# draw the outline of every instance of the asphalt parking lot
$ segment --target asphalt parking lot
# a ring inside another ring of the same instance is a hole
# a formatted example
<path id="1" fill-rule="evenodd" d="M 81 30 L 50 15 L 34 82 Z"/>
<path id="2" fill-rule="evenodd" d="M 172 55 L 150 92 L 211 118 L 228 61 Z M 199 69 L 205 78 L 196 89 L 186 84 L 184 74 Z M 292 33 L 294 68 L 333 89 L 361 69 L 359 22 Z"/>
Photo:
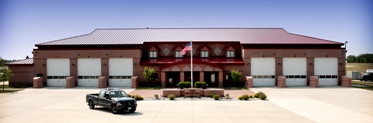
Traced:
<path id="1" fill-rule="evenodd" d="M 47 88 L 35 89 L 29 88 L 19 92 L 15 93 L 0 94 L 0 123 L 6 123 L 19 122 L 36 123 L 51 122 L 55 123 L 78 122 L 97 122 L 114 123 L 118 122 L 165 123 L 177 122 L 180 123 L 199 123 L 212 122 L 216 123 L 243 122 L 266 122 L 270 123 L 277 122 L 300 122 L 304 123 L 313 122 L 323 122 L 327 123 L 334 122 L 346 122 L 373 123 L 373 91 L 354 88 L 335 87 L 317 88 L 302 87 L 298 88 L 251 88 L 250 90 L 255 92 L 262 91 L 266 93 L 268 97 L 268 101 L 261 101 L 257 100 L 253 101 L 214 101 L 210 100 L 202 101 L 173 101 L 165 100 L 157 101 L 147 100 L 138 102 L 138 107 L 135 113 L 124 113 L 116 115 L 112 114 L 108 109 L 103 108 L 89 109 L 85 101 L 85 95 L 88 93 L 96 93 L 101 89 L 93 88 L 74 88 L 70 89 L 60 88 Z M 134 89 L 123 89 L 129 93 Z"/>

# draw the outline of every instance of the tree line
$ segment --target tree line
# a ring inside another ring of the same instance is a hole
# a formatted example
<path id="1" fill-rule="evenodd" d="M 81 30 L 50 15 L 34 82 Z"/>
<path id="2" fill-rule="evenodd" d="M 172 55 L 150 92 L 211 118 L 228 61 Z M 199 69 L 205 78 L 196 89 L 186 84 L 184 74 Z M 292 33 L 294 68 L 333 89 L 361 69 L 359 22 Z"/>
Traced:
<path id="1" fill-rule="evenodd" d="M 373 54 L 361 54 L 357 56 L 353 55 L 351 55 L 347 56 L 347 63 L 373 63 Z"/>

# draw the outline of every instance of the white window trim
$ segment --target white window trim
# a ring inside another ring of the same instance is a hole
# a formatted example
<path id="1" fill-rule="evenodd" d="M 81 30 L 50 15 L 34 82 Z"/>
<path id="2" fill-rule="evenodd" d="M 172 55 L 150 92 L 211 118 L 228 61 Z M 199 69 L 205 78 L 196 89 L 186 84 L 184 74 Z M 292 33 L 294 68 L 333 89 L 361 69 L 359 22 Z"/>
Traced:
<path id="1" fill-rule="evenodd" d="M 157 58 L 157 51 L 149 51 L 149 57 L 152 58 Z"/>
<path id="2" fill-rule="evenodd" d="M 230 50 L 226 52 L 226 56 L 227 58 L 231 58 L 235 57 L 235 53 L 234 50 Z"/>
<path id="3" fill-rule="evenodd" d="M 208 51 L 204 50 L 206 51 L 201 51 L 201 57 L 204 58 L 208 58 L 209 56 L 209 55 Z"/>
<path id="4" fill-rule="evenodd" d="M 175 58 L 182 58 L 181 51 L 175 51 Z"/>

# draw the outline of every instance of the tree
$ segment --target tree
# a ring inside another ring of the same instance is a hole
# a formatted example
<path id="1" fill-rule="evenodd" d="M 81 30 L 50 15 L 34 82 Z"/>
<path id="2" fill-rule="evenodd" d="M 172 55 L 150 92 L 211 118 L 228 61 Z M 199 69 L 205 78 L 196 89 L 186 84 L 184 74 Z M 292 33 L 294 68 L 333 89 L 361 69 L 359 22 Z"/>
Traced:
<path id="1" fill-rule="evenodd" d="M 231 77 L 234 82 L 235 82 L 235 83 L 237 87 L 237 84 L 240 80 L 242 73 L 234 69 L 230 71 L 231 73 Z"/>
<path id="2" fill-rule="evenodd" d="M 349 55 L 347 58 L 347 62 L 350 63 L 355 63 L 357 59 L 356 56 L 352 55 Z"/>
<path id="3" fill-rule="evenodd" d="M 0 60 L 0 72 L 1 70 L 0 75 L 0 82 L 3 82 L 3 90 L 4 92 L 4 87 L 5 85 L 4 86 L 5 81 L 8 81 L 11 77 L 12 76 L 13 76 L 12 72 L 5 64 L 5 59 L 4 61 L 1 57 Z"/>
<path id="4" fill-rule="evenodd" d="M 3 92 L 4 90 L 4 85 L 5 81 L 10 81 L 8 80 L 12 77 L 10 76 L 13 76 L 12 71 L 13 70 L 11 70 L 7 67 L 3 67 L 5 68 L 2 68 L 1 72 L 2 70 L 2 74 L 0 76 L 0 81 L 4 82 L 3 83 Z"/>
<path id="5" fill-rule="evenodd" d="M 149 88 L 151 83 L 154 79 L 154 77 L 155 73 L 154 68 L 151 68 L 146 66 L 145 68 L 144 66 L 144 70 L 143 73 L 144 77 L 148 82 L 149 80 Z"/>

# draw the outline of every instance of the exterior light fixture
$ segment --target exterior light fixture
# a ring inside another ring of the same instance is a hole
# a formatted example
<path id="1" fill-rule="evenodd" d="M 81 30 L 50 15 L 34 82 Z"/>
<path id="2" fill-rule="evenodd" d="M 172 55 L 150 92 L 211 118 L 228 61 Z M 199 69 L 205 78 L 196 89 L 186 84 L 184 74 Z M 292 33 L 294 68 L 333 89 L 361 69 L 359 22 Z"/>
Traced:
<path id="1" fill-rule="evenodd" d="M 247 63 L 247 66 L 250 67 L 251 65 L 251 63 Z"/>
<path id="2" fill-rule="evenodd" d="M 41 65 L 44 67 L 47 65 L 44 63 Z"/>
<path id="3" fill-rule="evenodd" d="M 312 67 L 314 65 L 311 63 L 309 63 L 309 66 Z"/>
<path id="4" fill-rule="evenodd" d="M 339 66 L 342 66 L 342 63 L 339 63 Z"/>
<path id="5" fill-rule="evenodd" d="M 75 67 L 75 64 L 70 65 L 73 67 Z"/>
<path id="6" fill-rule="evenodd" d="M 281 66 L 281 63 L 276 64 L 279 66 Z"/>
<path id="7" fill-rule="evenodd" d="M 103 66 L 106 67 L 108 65 L 104 63 Z"/>
<path id="8" fill-rule="evenodd" d="M 136 64 L 136 63 L 134 63 L 133 65 L 135 68 Z"/>

